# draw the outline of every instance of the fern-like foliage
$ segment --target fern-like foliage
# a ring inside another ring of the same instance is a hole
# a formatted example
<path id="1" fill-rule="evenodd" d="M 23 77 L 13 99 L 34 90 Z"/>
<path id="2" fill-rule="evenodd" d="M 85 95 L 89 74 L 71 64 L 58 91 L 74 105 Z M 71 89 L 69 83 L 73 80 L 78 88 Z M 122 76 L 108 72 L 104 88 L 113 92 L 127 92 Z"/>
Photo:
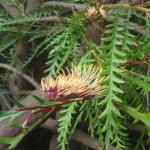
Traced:
<path id="1" fill-rule="evenodd" d="M 73 128 L 72 127 L 73 120 L 73 116 L 76 112 L 77 107 L 79 107 L 79 104 L 76 102 L 73 103 L 65 106 L 63 110 L 61 112 L 62 116 L 63 115 L 59 120 L 60 122 L 58 130 L 59 136 L 58 134 L 58 139 L 59 145 L 61 149 L 61 150 L 65 150 L 69 148 L 68 145 L 69 143 L 68 142 L 70 135 L 71 137 L 70 133 L 71 133 Z"/>
<path id="2" fill-rule="evenodd" d="M 105 97 L 101 104 L 103 104 L 105 109 L 104 110 L 100 116 L 104 121 L 104 125 L 102 131 L 106 133 L 105 140 L 106 149 L 109 149 L 109 146 L 111 142 L 117 143 L 116 144 L 117 149 L 125 149 L 126 147 L 125 148 L 126 143 L 123 139 L 126 135 L 124 132 L 125 128 L 123 126 L 121 122 L 123 116 L 121 114 L 116 104 L 122 105 L 120 104 L 123 102 L 120 96 L 124 92 L 120 89 L 120 85 L 125 82 L 124 81 L 122 77 L 123 75 L 123 71 L 119 66 L 120 64 L 125 62 L 125 49 L 128 50 L 128 44 L 132 44 L 128 38 L 130 35 L 128 31 L 129 26 L 128 23 L 130 13 L 130 11 L 127 13 L 129 13 L 126 17 L 126 21 L 122 21 L 123 14 L 124 14 L 120 7 L 118 7 L 115 11 L 114 13 L 115 19 L 113 23 L 108 25 L 107 27 L 107 31 L 105 32 L 105 36 L 102 40 L 107 44 L 102 47 L 107 53 L 103 54 L 104 61 L 102 67 L 103 65 L 104 72 L 103 70 L 103 74 L 107 76 L 107 78 L 106 83 L 107 87 L 104 93 Z"/>
<path id="3" fill-rule="evenodd" d="M 113 145 L 117 150 L 130 149 L 128 143 L 129 138 L 126 126 L 134 120 L 144 124 L 144 131 L 137 141 L 137 145 L 132 145 L 136 149 L 140 148 L 145 149 L 146 142 L 144 142 L 146 135 L 149 130 L 149 96 L 150 90 L 149 86 L 150 80 L 150 65 L 147 61 L 146 57 L 150 52 L 150 13 L 144 11 L 140 8 L 148 9 L 149 3 L 138 6 L 130 6 L 130 4 L 105 4 L 101 8 L 101 4 L 91 0 L 70 0 L 70 2 L 85 3 L 89 5 L 87 9 L 80 11 L 76 10 L 72 12 L 71 10 L 55 6 L 51 8 L 42 8 L 36 9 L 31 12 L 26 13 L 25 8 L 26 0 L 20 1 L 22 16 L 19 18 L 15 19 L 9 16 L 4 10 L 0 10 L 0 34 L 2 37 L 0 41 L 0 59 L 1 63 L 6 63 L 13 64 L 15 59 L 15 49 L 16 45 L 19 40 L 24 40 L 32 46 L 29 49 L 26 59 L 22 63 L 22 67 L 29 69 L 27 64 L 31 64 L 32 60 L 41 57 L 44 65 L 45 64 L 41 70 L 49 75 L 55 76 L 59 70 L 67 66 L 70 66 L 71 63 L 88 65 L 93 64 L 103 69 L 103 71 L 96 76 L 102 76 L 106 79 L 103 83 L 107 88 L 101 93 L 82 102 L 74 102 L 61 107 L 58 132 L 58 141 L 61 150 L 69 149 L 69 141 L 74 131 L 80 123 L 86 123 L 87 126 L 85 130 L 93 137 L 98 138 L 103 150 L 109 150 Z M 21 133 L 20 136 L 12 138 L 0 138 L 0 142 L 4 142 L 15 148 L 17 145 L 26 134 Z M 0 121 L 7 119 L 17 120 L 16 118 L 23 113 L 12 111 L 8 113 L 6 112 L 0 112 Z M 86 35 L 89 28 L 88 27 L 96 28 L 99 32 L 100 43 L 98 43 L 92 39 L 92 35 Z M 40 17 L 47 17 L 49 16 L 55 16 L 60 17 L 60 22 L 40 21 Z M 10 72 L 1 71 L 0 78 L 2 78 L 0 87 L 4 88 L 4 80 L 8 80 Z M 39 105 L 43 105 L 50 106 L 50 102 L 38 99 Z M 142 65 L 126 64 L 129 60 L 142 62 Z M 38 125 L 40 124 L 40 118 L 35 125 L 31 126 L 29 132 Z M 17 106 L 21 106 L 18 101 L 13 101 Z M 105 14 L 107 18 L 103 18 Z"/>
<path id="4" fill-rule="evenodd" d="M 59 33 L 52 38 L 53 39 L 49 38 L 46 38 L 48 39 L 44 42 L 50 41 L 48 40 L 51 39 L 51 40 L 51 42 L 47 45 L 45 49 L 49 50 L 49 53 L 48 58 L 46 64 L 49 66 L 46 71 L 47 72 L 52 75 L 56 74 L 65 63 L 67 63 L 67 61 L 73 59 L 74 56 L 80 44 L 79 43 L 80 40 L 83 34 L 84 28 L 86 28 L 82 25 L 84 25 L 84 15 L 83 12 L 76 14 L 68 20 L 68 26 L 62 31 L 61 29 L 60 33 Z M 83 19 L 81 19 L 82 17 Z"/>

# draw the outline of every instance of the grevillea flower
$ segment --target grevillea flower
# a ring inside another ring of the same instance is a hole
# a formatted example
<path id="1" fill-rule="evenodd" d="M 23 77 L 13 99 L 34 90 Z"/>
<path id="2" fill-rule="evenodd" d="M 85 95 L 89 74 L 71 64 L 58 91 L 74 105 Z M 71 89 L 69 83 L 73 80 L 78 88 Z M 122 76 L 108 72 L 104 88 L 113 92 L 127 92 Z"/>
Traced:
<path id="1" fill-rule="evenodd" d="M 42 88 L 46 101 L 54 101 L 58 103 L 54 106 L 50 105 L 35 106 L 21 107 L 16 109 L 19 111 L 32 110 L 39 109 L 39 110 L 33 113 L 32 112 L 28 115 L 25 118 L 22 125 L 24 127 L 26 126 L 31 116 L 35 113 L 46 111 L 52 111 L 58 108 L 65 103 L 75 101 L 87 99 L 89 99 L 96 95 L 106 87 L 101 85 L 102 80 L 104 79 L 100 77 L 100 72 L 101 70 L 96 67 L 92 65 L 89 65 L 88 67 L 80 65 L 78 66 L 74 66 L 74 64 L 69 72 L 69 69 L 63 70 L 62 71 L 56 78 L 54 78 L 50 76 L 42 78 L 41 81 Z"/>
<path id="2" fill-rule="evenodd" d="M 47 101 L 54 101 L 61 102 L 57 104 L 59 105 L 62 105 L 67 102 L 77 101 L 80 100 L 89 99 L 96 95 L 106 87 L 104 86 L 102 86 L 101 83 L 103 80 L 104 79 L 100 77 L 100 74 L 101 70 L 95 66 L 93 65 L 85 66 L 81 65 L 77 66 L 72 65 L 72 67 L 70 71 L 69 70 L 67 67 L 66 70 L 62 70 L 62 73 L 58 73 L 60 74 L 55 78 L 51 77 L 53 76 L 48 76 L 41 79 L 42 90 L 43 90 L 44 95 L 44 99 Z M 20 107 L 16 109 L 19 111 L 32 110 L 37 109 L 46 110 L 50 110 L 56 106 L 45 106 L 41 105 L 43 106 L 38 106 Z"/>
<path id="3" fill-rule="evenodd" d="M 104 79 L 100 77 L 100 69 L 93 65 L 90 65 L 87 67 L 83 65 L 76 66 L 72 65 L 70 72 L 67 68 L 65 72 L 64 70 L 55 78 L 54 78 L 51 76 L 46 77 L 41 79 L 42 90 L 43 90 L 45 98 L 49 101 L 68 101 L 77 100 L 88 99 L 96 95 L 102 90 L 106 87 L 100 85 L 102 81 Z"/>

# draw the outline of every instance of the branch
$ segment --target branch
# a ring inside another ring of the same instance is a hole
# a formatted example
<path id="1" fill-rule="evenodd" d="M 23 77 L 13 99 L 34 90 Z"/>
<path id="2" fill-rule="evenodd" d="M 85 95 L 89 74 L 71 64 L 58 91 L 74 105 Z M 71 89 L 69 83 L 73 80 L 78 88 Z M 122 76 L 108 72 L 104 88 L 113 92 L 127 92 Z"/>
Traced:
<path id="1" fill-rule="evenodd" d="M 32 20 L 31 19 L 31 23 L 32 21 L 39 22 L 50 21 L 59 22 L 61 19 L 57 16 L 49 16 L 47 17 L 39 17 Z"/>
<path id="2" fill-rule="evenodd" d="M 127 8 L 135 9 L 139 11 L 141 11 L 145 13 L 150 13 L 150 9 L 149 8 L 145 8 L 140 6 L 132 6 L 129 4 L 122 4 L 121 6 L 126 8 L 129 9 Z M 116 3 L 118 4 L 104 4 L 103 7 L 106 8 L 115 8 L 121 5 L 119 4 L 121 3 Z"/>
<path id="3" fill-rule="evenodd" d="M 58 143 L 56 134 L 53 134 L 50 140 L 49 149 L 50 150 L 57 150 L 57 148 L 59 144 Z M 43 127 L 44 129 L 44 126 Z"/>
<path id="4" fill-rule="evenodd" d="M 87 5 L 83 4 L 79 4 L 64 2 L 60 2 L 48 1 L 50 2 L 46 2 L 41 6 L 44 7 L 62 7 L 74 10 L 79 10 L 87 8 Z"/>
<path id="5" fill-rule="evenodd" d="M 141 26 L 135 23 L 131 22 L 129 22 L 129 24 L 133 29 L 134 31 L 138 33 L 143 35 L 144 33 L 144 28 Z"/>
<path id="6" fill-rule="evenodd" d="M 150 9 L 149 8 L 145 8 L 140 6 L 135 6 L 132 8 L 138 9 L 136 10 L 141 11 L 145 13 L 150 13 Z"/>
<path id="7" fill-rule="evenodd" d="M 137 24 L 130 21 L 129 24 L 130 28 L 131 26 L 133 30 L 138 33 L 143 35 L 144 34 L 144 30 L 143 26 L 141 26 Z M 107 19 L 107 21 L 109 21 L 113 22 L 115 18 L 116 17 L 110 16 L 108 16 Z M 122 24 L 124 20 L 125 19 L 121 19 Z"/>
<path id="8" fill-rule="evenodd" d="M 45 17 L 41 17 L 33 18 L 29 18 L 23 21 L 25 23 L 27 23 L 34 22 L 32 23 L 37 22 L 57 22 L 61 21 L 61 18 L 57 16 L 49 16 Z M 7 21 L 4 22 L 0 25 L 8 25 L 17 24 L 17 22 L 5 22 Z"/>
<path id="9" fill-rule="evenodd" d="M 7 95 L 5 95 L 1 93 L 0 94 L 0 103 L 2 110 L 11 110 L 12 108 L 8 100 Z"/>
<path id="10" fill-rule="evenodd" d="M 41 4 L 43 0 L 28 0 L 27 2 L 27 6 L 26 11 L 29 12 L 36 8 L 38 8 Z"/>
<path id="11" fill-rule="evenodd" d="M 11 2 L 9 1 L 8 3 L 8 0 L 0 0 L 0 5 L 2 5 L 2 6 L 12 17 L 17 18 L 21 16 L 21 13 L 17 7 Z"/>
<path id="12" fill-rule="evenodd" d="M 2 18 L 0 18 L 0 23 L 6 22 L 6 20 Z"/>
<path id="13" fill-rule="evenodd" d="M 32 78 L 21 71 L 17 69 L 12 67 L 12 66 L 6 64 L 0 63 L 0 68 L 3 68 L 11 71 L 14 72 L 14 73 L 19 75 L 23 78 L 30 83 L 36 88 L 38 89 L 40 86 L 37 82 L 32 79 Z"/>

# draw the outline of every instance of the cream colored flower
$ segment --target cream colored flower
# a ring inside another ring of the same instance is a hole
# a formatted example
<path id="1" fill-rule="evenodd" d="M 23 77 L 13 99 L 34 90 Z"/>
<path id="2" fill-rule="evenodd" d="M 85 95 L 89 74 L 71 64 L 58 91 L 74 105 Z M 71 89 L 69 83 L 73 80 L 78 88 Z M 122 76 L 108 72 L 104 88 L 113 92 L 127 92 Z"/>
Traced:
<path id="1" fill-rule="evenodd" d="M 70 72 L 68 68 L 66 70 L 62 70 L 62 73 L 58 73 L 60 74 L 55 78 L 49 76 L 41 79 L 42 90 L 43 90 L 45 97 L 48 101 L 55 101 L 53 100 L 60 101 L 68 101 L 82 99 L 89 98 L 96 95 L 102 90 L 104 89 L 104 86 L 101 86 L 101 83 L 103 79 L 99 76 L 101 70 L 95 66 L 94 65 L 90 65 L 87 67 L 83 65 L 79 65 L 79 66 L 72 65 Z"/>

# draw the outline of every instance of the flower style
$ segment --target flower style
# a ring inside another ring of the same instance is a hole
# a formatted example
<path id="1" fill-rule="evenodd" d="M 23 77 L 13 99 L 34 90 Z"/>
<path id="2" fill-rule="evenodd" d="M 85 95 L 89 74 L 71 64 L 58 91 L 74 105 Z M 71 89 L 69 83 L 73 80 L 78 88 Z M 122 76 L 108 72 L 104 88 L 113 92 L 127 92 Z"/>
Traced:
<path id="1" fill-rule="evenodd" d="M 99 76 L 101 70 L 95 66 L 94 65 L 90 65 L 87 67 L 83 65 L 76 66 L 72 65 L 72 68 L 70 72 L 69 69 L 66 69 L 66 72 L 63 70 L 61 75 L 60 72 L 56 79 L 50 76 L 41 79 L 41 81 L 42 89 L 44 93 L 45 98 L 49 101 L 68 101 L 77 100 L 88 99 L 96 95 L 106 87 L 100 85 L 103 80 L 104 79 Z"/>

